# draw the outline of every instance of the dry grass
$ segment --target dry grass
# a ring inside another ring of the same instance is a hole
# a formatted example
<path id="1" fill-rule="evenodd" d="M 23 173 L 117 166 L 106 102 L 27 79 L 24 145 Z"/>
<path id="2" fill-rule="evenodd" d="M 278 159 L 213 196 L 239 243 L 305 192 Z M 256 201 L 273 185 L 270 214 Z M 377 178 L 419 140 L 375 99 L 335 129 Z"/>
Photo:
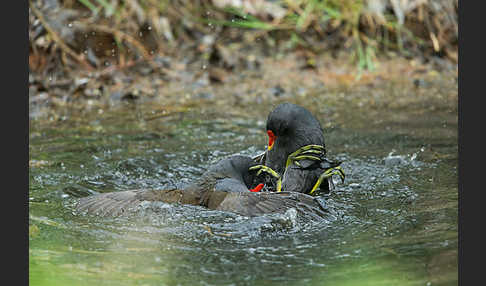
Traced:
<path id="1" fill-rule="evenodd" d="M 40 0 L 31 0 L 29 4 L 30 42 L 29 60 L 32 70 L 41 70 L 49 67 L 49 60 L 39 58 L 58 53 L 60 57 L 53 59 L 67 68 L 81 64 L 86 67 L 88 62 L 92 68 L 103 68 L 103 62 L 122 67 L 134 61 L 141 60 L 149 61 L 154 53 L 170 55 L 190 50 L 202 57 L 209 57 L 210 51 L 216 44 L 243 43 L 252 48 L 272 49 L 275 54 L 304 49 L 314 53 L 331 52 L 344 52 L 354 59 L 359 69 L 372 69 L 377 58 L 390 52 L 406 56 L 441 56 L 457 62 L 458 36 L 458 0 L 292 0 L 272 1 L 259 0 L 247 1 L 219 0 L 194 1 L 184 0 L 175 1 L 165 0 L 64 0 L 53 7 Z"/>

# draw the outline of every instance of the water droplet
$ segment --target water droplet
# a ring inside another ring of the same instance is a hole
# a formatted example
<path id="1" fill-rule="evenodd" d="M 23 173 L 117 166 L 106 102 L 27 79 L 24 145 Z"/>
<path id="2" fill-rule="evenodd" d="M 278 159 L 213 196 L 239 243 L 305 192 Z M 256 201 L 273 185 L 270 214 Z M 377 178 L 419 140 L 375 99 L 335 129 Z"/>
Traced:
<path id="1" fill-rule="evenodd" d="M 417 153 L 413 153 L 410 159 L 412 161 L 416 159 L 417 155 Z"/>

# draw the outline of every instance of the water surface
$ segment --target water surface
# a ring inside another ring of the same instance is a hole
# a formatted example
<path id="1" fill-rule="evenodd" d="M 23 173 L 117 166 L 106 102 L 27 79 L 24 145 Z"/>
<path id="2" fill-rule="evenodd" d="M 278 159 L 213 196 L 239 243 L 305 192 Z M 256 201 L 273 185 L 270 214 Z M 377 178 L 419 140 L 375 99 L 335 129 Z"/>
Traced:
<path id="1" fill-rule="evenodd" d="M 322 90 L 308 90 L 305 96 L 281 98 L 251 106 L 201 100 L 198 104 L 175 109 L 158 99 L 137 103 L 124 103 L 72 110 L 56 117 L 32 119 L 30 123 L 29 250 L 29 277 L 31 285 L 239 285 L 457 285 L 458 205 L 457 168 L 457 85 L 448 81 L 437 81 L 427 88 L 415 89 L 411 83 L 396 83 L 375 88 Z M 78 197 L 95 193 L 144 188 L 164 188 L 182 186 L 202 174 L 209 165 L 228 155 L 236 153 L 252 156 L 264 150 L 266 142 L 264 130 L 266 116 L 276 103 L 287 100 L 303 105 L 311 110 L 323 124 L 329 156 L 342 160 L 347 177 L 327 199 L 332 214 L 322 221 L 301 222 L 290 214 L 249 218 L 230 213 L 207 210 L 201 207 L 149 203 L 132 216 L 117 218 L 102 218 L 77 214 L 72 207 Z"/>

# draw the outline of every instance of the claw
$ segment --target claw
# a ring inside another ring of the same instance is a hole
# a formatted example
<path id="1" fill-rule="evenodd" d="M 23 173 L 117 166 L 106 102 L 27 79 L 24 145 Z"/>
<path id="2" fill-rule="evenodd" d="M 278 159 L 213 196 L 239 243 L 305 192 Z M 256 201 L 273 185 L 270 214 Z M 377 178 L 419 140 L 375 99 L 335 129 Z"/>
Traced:
<path id="1" fill-rule="evenodd" d="M 257 175 L 260 175 L 262 171 L 263 172 L 269 173 L 271 175 L 276 178 L 280 178 L 280 175 L 275 171 L 269 167 L 262 165 L 257 165 L 250 167 L 249 170 L 255 170 L 259 169 L 259 172 L 258 170 Z"/>
<path id="2" fill-rule="evenodd" d="M 312 145 L 307 145 L 300 148 L 294 152 L 289 155 L 286 162 L 286 168 L 293 163 L 294 163 L 299 166 L 301 165 L 296 161 L 304 159 L 317 160 L 321 160 L 320 158 L 316 156 L 310 155 L 309 154 L 325 155 L 325 147 L 320 145 L 316 145 L 310 144 Z"/>
<path id="3" fill-rule="evenodd" d="M 304 151 L 312 149 L 324 150 L 325 148 L 325 147 L 321 145 L 311 144 L 300 148 L 299 150 Z"/>
<path id="4" fill-rule="evenodd" d="M 321 174 L 316 183 L 309 193 L 311 195 L 317 190 L 324 179 L 331 177 L 334 175 L 336 175 L 340 176 L 341 179 L 344 184 L 345 174 L 341 166 L 335 166 L 337 167 L 330 168 Z"/>
<path id="5" fill-rule="evenodd" d="M 281 176 L 275 171 L 269 167 L 262 165 L 257 165 L 250 167 L 249 170 L 258 170 L 258 172 L 256 174 L 257 176 L 261 174 L 263 172 L 265 172 L 269 174 L 277 179 L 277 192 L 281 192 L 282 188 L 282 183 Z"/>
<path id="6" fill-rule="evenodd" d="M 310 150 L 305 150 L 300 152 L 300 154 L 307 154 L 311 153 L 318 154 L 322 154 L 323 151 L 321 150 L 308 149 Z"/>
<path id="7" fill-rule="evenodd" d="M 338 171 L 338 174 L 341 178 L 343 184 L 345 179 L 345 175 L 344 171 L 341 166 L 337 166 L 333 168 Z"/>
<path id="8" fill-rule="evenodd" d="M 322 159 L 320 158 L 315 156 L 307 155 L 302 155 L 294 157 L 294 160 L 300 160 L 307 159 L 314 160 L 318 160 L 318 161 Z"/>

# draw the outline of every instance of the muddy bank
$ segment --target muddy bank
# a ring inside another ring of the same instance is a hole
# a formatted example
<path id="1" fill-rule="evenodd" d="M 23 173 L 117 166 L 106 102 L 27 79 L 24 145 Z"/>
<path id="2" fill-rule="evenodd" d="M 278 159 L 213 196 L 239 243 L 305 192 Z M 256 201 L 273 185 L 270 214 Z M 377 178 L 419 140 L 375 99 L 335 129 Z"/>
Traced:
<path id="1" fill-rule="evenodd" d="M 129 1 L 125 5 L 120 1 L 90 3 L 86 1 L 31 0 L 29 4 L 29 97 L 31 118 L 45 117 L 44 109 L 59 110 L 62 105 L 89 109 L 91 105 L 131 101 L 135 102 L 164 98 L 168 105 L 187 104 L 187 100 L 210 100 L 257 101 L 308 93 L 307 89 L 332 88 L 336 86 L 377 85 L 404 76 L 411 79 L 418 88 L 428 85 L 427 76 L 435 70 L 441 75 L 457 77 L 457 0 L 441 1 L 326 1 L 322 2 L 304 1 L 291 5 L 261 0 L 242 4 L 238 1 L 185 1 L 165 3 Z"/>
<path id="2" fill-rule="evenodd" d="M 426 63 L 416 59 L 408 60 L 401 58 L 384 60 L 372 71 L 359 71 L 346 58 L 336 59 L 329 56 L 320 56 L 313 68 L 305 68 L 305 62 L 297 53 L 280 58 L 255 58 L 255 67 L 240 69 L 230 72 L 221 72 L 217 80 L 213 79 L 212 71 L 196 64 L 184 64 L 175 60 L 170 64 L 170 75 L 148 68 L 145 74 L 143 65 L 134 70 L 107 69 L 106 73 L 78 71 L 70 78 L 43 77 L 29 74 L 29 113 L 31 119 L 61 120 L 72 112 L 98 112 L 122 105 L 155 102 L 161 107 L 149 118 L 164 117 L 173 112 L 188 110 L 209 104 L 213 106 L 232 106 L 234 110 L 241 106 L 296 99 L 301 100 L 308 98 L 310 100 L 323 96 L 326 100 L 318 104 L 333 104 L 354 102 L 358 107 L 368 103 L 373 109 L 408 108 L 410 104 L 421 101 L 430 96 L 432 101 L 441 99 L 430 93 L 430 87 L 441 89 L 440 97 L 457 98 L 457 65 L 439 59 Z M 394 96 L 396 83 L 403 87 L 403 96 Z M 348 90 L 358 91 L 362 96 L 346 96 Z"/>

